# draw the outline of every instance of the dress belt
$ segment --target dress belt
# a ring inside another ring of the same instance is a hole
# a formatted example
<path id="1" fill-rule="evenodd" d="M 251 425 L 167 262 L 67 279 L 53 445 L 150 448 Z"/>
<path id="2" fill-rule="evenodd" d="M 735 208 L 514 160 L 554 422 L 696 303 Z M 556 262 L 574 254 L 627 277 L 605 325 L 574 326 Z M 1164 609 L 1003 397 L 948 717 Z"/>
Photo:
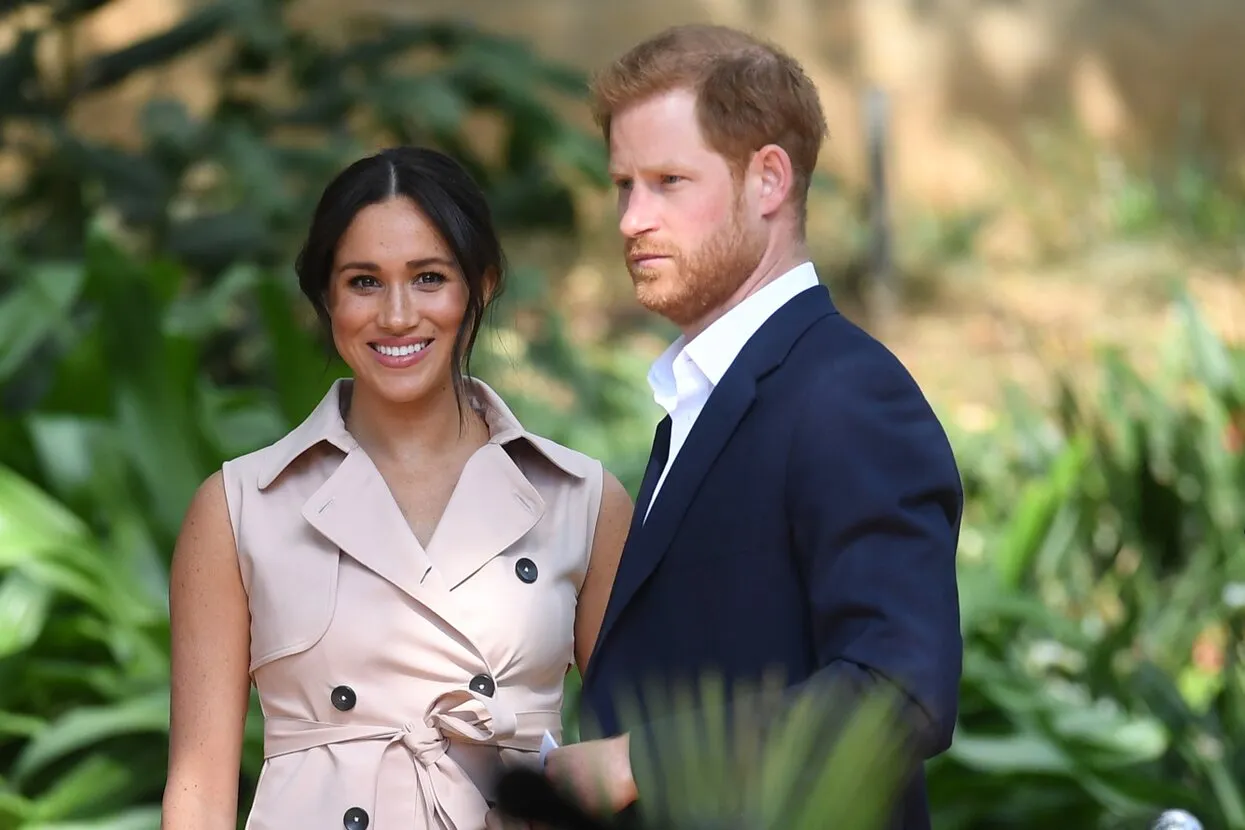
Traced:
<path id="1" fill-rule="evenodd" d="M 428 708 L 422 722 L 399 725 L 335 724 L 288 717 L 266 717 L 264 723 L 264 755 L 266 759 L 339 743 L 374 740 L 405 746 L 414 762 L 414 777 L 423 795 L 423 804 L 434 815 L 412 816 L 415 828 L 443 826 L 465 830 L 482 826 L 489 805 L 465 770 L 447 754 L 451 741 L 538 753 L 544 730 L 556 735 L 562 726 L 559 712 L 515 712 L 491 697 L 486 699 L 466 690 L 455 690 L 438 696 Z M 437 778 L 453 785 L 444 799 L 438 797 L 436 783 Z"/>

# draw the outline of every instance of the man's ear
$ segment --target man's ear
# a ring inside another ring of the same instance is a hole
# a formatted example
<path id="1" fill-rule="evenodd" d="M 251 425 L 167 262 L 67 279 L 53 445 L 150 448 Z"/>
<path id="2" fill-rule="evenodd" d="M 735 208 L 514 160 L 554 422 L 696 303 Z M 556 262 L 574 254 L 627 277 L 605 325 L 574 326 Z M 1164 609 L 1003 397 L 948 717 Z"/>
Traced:
<path id="1" fill-rule="evenodd" d="M 789 155 L 784 149 L 775 144 L 767 144 L 755 153 L 752 163 L 753 170 L 759 179 L 759 206 L 764 216 L 770 216 L 777 212 L 787 200 L 794 183 L 794 174 Z"/>

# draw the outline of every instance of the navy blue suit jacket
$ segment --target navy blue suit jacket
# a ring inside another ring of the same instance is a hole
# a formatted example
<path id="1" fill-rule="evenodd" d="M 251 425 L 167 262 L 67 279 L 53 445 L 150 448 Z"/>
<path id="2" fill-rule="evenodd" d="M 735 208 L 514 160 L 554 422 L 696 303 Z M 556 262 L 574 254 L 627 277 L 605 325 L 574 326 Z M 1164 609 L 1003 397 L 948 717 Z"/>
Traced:
<path id="1" fill-rule="evenodd" d="M 885 347 L 838 313 L 823 285 L 802 292 L 777 311 L 746 344 L 701 411 L 644 522 L 650 495 L 667 458 L 669 418 L 660 423 L 605 618 L 582 684 L 586 729 L 608 735 L 620 731 L 618 703 L 643 692 L 635 687 L 651 680 L 695 683 L 707 670 L 731 683 L 759 683 L 777 668 L 791 685 L 835 675 L 859 684 L 889 682 L 901 689 L 918 725 L 921 757 L 929 757 L 949 747 L 956 718 L 962 656 L 955 560 L 963 498 L 960 476 L 944 431 L 911 375 Z M 920 761 L 896 808 L 895 828 L 922 830 L 930 826 Z"/>

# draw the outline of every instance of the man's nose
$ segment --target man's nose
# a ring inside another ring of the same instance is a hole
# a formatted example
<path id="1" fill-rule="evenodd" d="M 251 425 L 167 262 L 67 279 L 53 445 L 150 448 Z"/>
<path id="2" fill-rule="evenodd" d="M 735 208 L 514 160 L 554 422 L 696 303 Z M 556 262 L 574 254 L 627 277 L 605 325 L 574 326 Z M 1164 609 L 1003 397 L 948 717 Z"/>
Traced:
<path id="1" fill-rule="evenodd" d="M 655 229 L 656 222 L 653 201 L 639 188 L 633 188 L 620 199 L 619 210 L 620 214 L 619 223 L 620 231 L 626 238 L 635 238 Z"/>

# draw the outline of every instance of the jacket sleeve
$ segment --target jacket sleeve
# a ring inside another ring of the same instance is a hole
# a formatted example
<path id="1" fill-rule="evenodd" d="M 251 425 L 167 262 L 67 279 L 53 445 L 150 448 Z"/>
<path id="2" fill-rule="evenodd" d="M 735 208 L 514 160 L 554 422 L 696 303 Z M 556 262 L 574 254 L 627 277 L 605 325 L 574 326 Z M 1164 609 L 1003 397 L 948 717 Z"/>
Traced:
<path id="1" fill-rule="evenodd" d="M 898 360 L 879 344 L 873 343 L 829 363 L 810 382 L 795 415 L 785 493 L 794 553 L 804 583 L 819 671 L 811 681 L 863 691 L 880 682 L 896 688 L 918 757 L 931 757 L 949 748 L 957 716 L 962 650 L 955 559 L 963 502 L 962 483 L 946 434 L 918 386 Z"/>

